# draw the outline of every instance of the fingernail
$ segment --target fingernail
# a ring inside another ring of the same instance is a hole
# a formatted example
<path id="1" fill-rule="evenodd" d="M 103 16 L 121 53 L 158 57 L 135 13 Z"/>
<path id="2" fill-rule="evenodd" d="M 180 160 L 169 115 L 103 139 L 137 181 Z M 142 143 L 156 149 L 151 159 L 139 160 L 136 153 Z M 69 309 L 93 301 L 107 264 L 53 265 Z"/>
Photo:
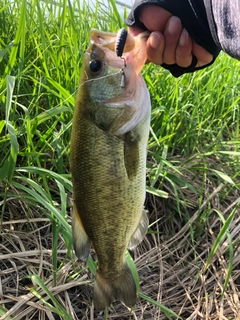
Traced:
<path id="1" fill-rule="evenodd" d="M 189 35 L 186 29 L 183 29 L 182 33 L 180 37 L 179 42 L 180 46 L 182 46 L 186 45 L 186 44 L 188 41 Z"/>
<path id="2" fill-rule="evenodd" d="M 157 49 L 160 45 L 161 41 L 161 37 L 158 32 L 152 32 L 149 38 L 150 45 L 153 49 Z"/>
<path id="3" fill-rule="evenodd" d="M 174 34 L 176 32 L 176 28 L 177 29 L 181 26 L 181 22 L 179 18 L 175 16 L 172 16 L 169 20 L 168 24 L 167 29 L 170 34 Z"/>

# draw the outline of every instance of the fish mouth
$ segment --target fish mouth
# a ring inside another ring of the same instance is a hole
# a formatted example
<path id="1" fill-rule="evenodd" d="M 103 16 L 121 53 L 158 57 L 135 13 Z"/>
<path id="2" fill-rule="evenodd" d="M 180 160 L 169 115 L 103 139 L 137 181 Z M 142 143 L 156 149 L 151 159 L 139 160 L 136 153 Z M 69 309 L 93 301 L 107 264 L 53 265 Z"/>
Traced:
<path id="1" fill-rule="evenodd" d="M 103 47 L 105 47 L 112 51 L 116 52 L 116 45 L 117 37 L 117 33 L 106 32 L 100 31 L 96 29 L 91 29 L 90 31 L 90 35 L 91 43 L 94 43 Z M 134 37 L 130 34 L 128 32 L 125 44 L 123 50 L 123 52 L 127 52 L 132 51 L 135 45 L 135 41 Z"/>
<path id="2" fill-rule="evenodd" d="M 94 97 L 95 102 L 103 103 L 105 107 L 119 110 L 118 114 L 110 131 L 115 135 L 120 136 L 133 129 L 148 115 L 150 108 L 148 108 L 149 104 L 149 94 L 144 81 L 140 73 L 147 59 L 146 48 L 146 40 L 150 32 L 145 32 L 135 37 L 129 35 L 126 40 L 127 46 L 125 45 L 123 52 L 122 57 L 117 56 L 115 48 L 117 35 L 116 33 L 108 33 L 95 30 L 91 30 L 91 43 L 87 51 L 91 60 L 91 53 L 96 53 L 95 57 L 101 59 L 102 63 L 109 68 L 103 76 L 99 78 L 95 77 L 94 81 L 99 81 L 100 86 L 103 77 L 114 77 L 108 81 L 110 86 L 117 86 L 112 95 L 108 96 L 97 93 Z M 122 86 L 122 77 L 125 81 L 124 86 Z M 89 77 L 91 82 L 91 77 Z"/>
<path id="3" fill-rule="evenodd" d="M 98 83 L 100 87 L 102 84 L 102 80 L 109 77 L 109 86 L 116 86 L 116 90 L 114 96 L 110 97 L 105 95 L 101 95 L 95 96 L 95 101 L 100 102 L 106 104 L 112 104 L 120 102 L 130 102 L 133 100 L 136 93 L 136 88 L 141 77 L 141 75 L 136 73 L 131 61 L 127 58 L 129 53 L 124 53 L 125 59 L 128 59 L 129 63 L 125 64 L 123 59 L 117 57 L 115 51 L 110 50 L 109 48 L 101 45 L 99 45 L 94 42 L 93 41 L 85 52 L 86 56 L 86 63 L 87 67 L 85 71 L 86 78 L 86 82 L 91 81 L 99 82 Z M 91 62 L 99 62 L 102 66 L 99 71 L 95 72 L 90 71 L 90 66 Z M 122 79 L 124 79 L 124 85 L 122 85 Z"/>
<path id="4" fill-rule="evenodd" d="M 140 73 L 147 60 L 146 46 L 146 42 L 148 38 L 150 33 L 149 31 L 145 31 L 141 33 L 136 36 L 131 35 L 133 34 L 128 33 L 122 52 L 122 56 L 117 56 L 116 50 L 117 37 L 117 33 L 106 32 L 100 31 L 96 29 L 91 29 L 90 34 L 91 43 L 90 48 L 92 45 L 96 45 L 102 49 L 109 58 L 107 59 L 111 66 L 120 67 L 122 68 L 125 65 L 131 64 L 133 69 L 137 75 Z"/>

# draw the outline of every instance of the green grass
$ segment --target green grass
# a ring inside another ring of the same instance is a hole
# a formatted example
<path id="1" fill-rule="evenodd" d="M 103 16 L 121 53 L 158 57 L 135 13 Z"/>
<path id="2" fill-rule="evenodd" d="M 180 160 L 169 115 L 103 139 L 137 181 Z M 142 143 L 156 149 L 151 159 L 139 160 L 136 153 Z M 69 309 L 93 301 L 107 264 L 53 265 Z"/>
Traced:
<path id="1" fill-rule="evenodd" d="M 20 199 L 25 202 L 28 208 L 28 218 L 31 218 L 31 207 L 37 206 L 42 215 L 46 215 L 52 225 L 53 273 L 53 283 L 57 284 L 57 274 L 62 266 L 58 264 L 58 249 L 57 244 L 59 235 L 63 238 L 67 249 L 66 257 L 72 258 L 72 245 L 71 230 L 68 219 L 71 206 L 70 200 L 72 192 L 71 177 L 69 163 L 71 128 L 75 96 L 78 84 L 83 54 L 89 43 L 89 28 L 96 28 L 106 31 L 116 31 L 124 25 L 113 0 L 109 1 L 109 10 L 99 2 L 92 8 L 86 4 L 82 5 L 77 1 L 59 0 L 59 6 L 54 6 L 54 1 L 25 0 L 12 2 L 0 0 L 0 102 L 0 185 L 1 221 L 8 219 L 8 199 Z M 165 70 L 160 67 L 149 65 L 145 67 L 143 73 L 151 95 L 152 107 L 151 132 L 149 142 L 147 181 L 147 192 L 166 199 L 169 195 L 165 185 L 171 186 L 175 200 L 171 208 L 170 225 L 176 220 L 186 223 L 190 220 L 189 205 L 190 201 L 185 190 L 195 194 L 200 208 L 206 196 L 205 184 L 209 179 L 216 189 L 220 183 L 227 184 L 220 196 L 222 204 L 231 193 L 239 192 L 240 182 L 240 141 L 240 85 L 239 62 L 221 54 L 216 63 L 210 68 L 175 79 Z M 227 236 L 229 246 L 229 270 L 232 271 L 233 247 L 229 230 L 229 226 L 236 212 L 234 207 L 229 217 L 221 217 L 223 225 L 218 234 L 207 261 L 208 267 L 222 240 Z M 191 241 L 193 245 L 201 237 L 207 220 L 211 217 L 211 210 L 205 207 L 195 224 L 191 225 Z M 49 297 L 53 313 L 59 306 L 55 298 L 49 293 L 38 275 L 33 275 L 34 281 Z M 175 313 L 142 293 L 141 298 L 163 309 L 164 313 L 169 320 Z M 200 187 L 196 187 L 195 182 L 202 176 Z M 66 312 L 60 308 L 58 312 L 60 316 Z M 93 272 L 95 266 L 89 261 Z M 192 179 L 186 179 L 189 173 Z"/>

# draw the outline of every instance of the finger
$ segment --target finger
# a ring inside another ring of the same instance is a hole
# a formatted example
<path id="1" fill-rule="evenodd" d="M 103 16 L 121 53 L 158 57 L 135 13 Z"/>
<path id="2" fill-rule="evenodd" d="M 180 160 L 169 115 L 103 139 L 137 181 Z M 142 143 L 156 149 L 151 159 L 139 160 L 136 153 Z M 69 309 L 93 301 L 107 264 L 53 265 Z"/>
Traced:
<path id="1" fill-rule="evenodd" d="M 143 29 L 136 26 L 132 26 L 128 28 L 129 33 L 133 35 L 134 36 L 136 36 L 144 31 Z"/>
<path id="2" fill-rule="evenodd" d="M 172 15 L 171 13 L 162 8 L 158 6 L 152 5 L 148 5 L 150 6 L 144 6 L 139 10 L 139 14 L 138 15 L 139 19 L 145 26 L 149 31 L 158 31 L 163 33 L 167 22 L 168 20 Z"/>
<path id="3" fill-rule="evenodd" d="M 178 45 L 176 49 L 176 64 L 182 67 L 187 67 L 191 65 L 192 61 L 192 41 L 186 29 L 183 29 L 183 30 L 180 37 Z"/>
<path id="4" fill-rule="evenodd" d="M 165 63 L 168 64 L 172 64 L 176 63 L 176 60 L 175 53 L 183 27 L 182 26 L 180 19 L 174 16 L 169 19 L 166 28 L 164 32 L 165 43 L 165 47 L 163 57 Z"/>
<path id="5" fill-rule="evenodd" d="M 161 65 L 163 62 L 163 53 L 165 42 L 164 37 L 160 32 L 154 31 L 156 32 L 152 32 L 149 37 L 147 43 L 147 51 L 148 61 L 152 62 L 158 65 Z"/>
<path id="6" fill-rule="evenodd" d="M 192 51 L 193 55 L 195 55 L 198 61 L 197 67 L 200 67 L 205 65 L 209 63 L 213 60 L 213 55 L 209 53 L 209 52 L 199 45 L 194 41 L 193 42 L 193 47 Z"/>

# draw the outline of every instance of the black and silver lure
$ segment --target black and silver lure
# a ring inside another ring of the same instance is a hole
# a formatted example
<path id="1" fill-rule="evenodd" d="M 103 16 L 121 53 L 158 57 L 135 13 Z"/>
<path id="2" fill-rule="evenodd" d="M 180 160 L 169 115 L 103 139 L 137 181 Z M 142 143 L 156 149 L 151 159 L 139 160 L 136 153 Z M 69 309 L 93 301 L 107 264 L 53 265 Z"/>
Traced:
<path id="1" fill-rule="evenodd" d="M 122 56 L 124 48 L 127 38 L 128 32 L 125 28 L 121 28 L 118 32 L 117 35 L 115 47 L 115 49 L 117 56 L 122 58 Z"/>
<path id="2" fill-rule="evenodd" d="M 115 51 L 117 56 L 124 60 L 124 64 L 122 68 L 121 69 L 122 74 L 121 81 L 121 87 L 124 88 L 125 86 L 125 78 L 124 69 L 126 66 L 126 62 L 124 57 L 122 56 L 124 49 L 125 44 L 127 39 L 128 33 L 126 29 L 124 28 L 122 28 L 118 31 L 115 46 Z"/>

